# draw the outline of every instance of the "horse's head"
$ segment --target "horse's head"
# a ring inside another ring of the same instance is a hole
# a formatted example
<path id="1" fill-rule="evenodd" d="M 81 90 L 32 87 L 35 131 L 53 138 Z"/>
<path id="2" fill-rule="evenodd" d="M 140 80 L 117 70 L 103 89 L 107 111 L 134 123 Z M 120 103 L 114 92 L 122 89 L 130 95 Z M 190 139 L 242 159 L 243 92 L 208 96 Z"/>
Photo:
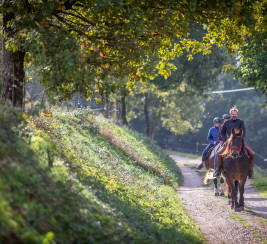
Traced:
<path id="1" fill-rule="evenodd" d="M 243 133 L 242 127 L 241 129 L 238 129 L 232 128 L 231 133 L 231 138 L 232 138 L 230 142 L 230 151 L 232 158 L 236 158 L 241 156 L 242 152 L 243 141 L 242 137 Z"/>

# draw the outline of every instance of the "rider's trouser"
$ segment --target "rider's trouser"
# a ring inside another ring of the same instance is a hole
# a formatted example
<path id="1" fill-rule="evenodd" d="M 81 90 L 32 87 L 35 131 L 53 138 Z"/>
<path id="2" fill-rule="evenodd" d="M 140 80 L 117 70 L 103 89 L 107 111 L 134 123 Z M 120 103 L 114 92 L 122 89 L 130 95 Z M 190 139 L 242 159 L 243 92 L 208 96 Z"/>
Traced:
<path id="1" fill-rule="evenodd" d="M 219 155 L 219 153 L 223 151 L 225 149 L 226 145 L 223 145 L 217 153 L 216 152 L 215 158 L 216 162 L 213 163 L 216 164 L 217 167 L 216 168 L 214 164 L 214 168 L 215 170 L 220 168 L 222 159 L 222 155 Z"/>
<path id="2" fill-rule="evenodd" d="M 209 144 L 204 150 L 202 154 L 202 162 L 204 162 L 206 158 L 206 155 L 210 148 L 211 148 L 215 145 L 213 144 Z"/>
<path id="3" fill-rule="evenodd" d="M 254 152 L 246 142 L 244 142 L 244 145 L 247 151 L 250 158 L 249 163 L 250 161 L 250 171 L 253 172 L 254 161 L 255 159 L 255 154 Z"/>
<path id="4" fill-rule="evenodd" d="M 225 148 L 221 146 L 217 152 L 216 151 L 214 162 L 214 170 L 218 169 L 217 168 L 217 161 L 218 155 L 222 150 L 223 149 Z M 218 166 L 218 168 L 219 168 L 219 167 Z"/>

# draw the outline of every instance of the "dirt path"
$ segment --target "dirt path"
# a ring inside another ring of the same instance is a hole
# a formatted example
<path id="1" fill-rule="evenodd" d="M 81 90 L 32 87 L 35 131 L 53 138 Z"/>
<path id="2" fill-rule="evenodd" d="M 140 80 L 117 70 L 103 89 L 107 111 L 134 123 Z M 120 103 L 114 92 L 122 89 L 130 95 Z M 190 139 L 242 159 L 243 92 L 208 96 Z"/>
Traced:
<path id="1" fill-rule="evenodd" d="M 254 243 L 267 243 L 267 199 L 261 197 L 249 183 L 246 184 L 245 193 L 245 210 L 241 212 L 233 212 L 228 204 L 228 200 L 224 197 L 215 197 L 213 191 L 213 187 L 203 187 L 203 179 L 198 175 L 194 169 L 199 162 L 198 160 L 176 156 L 172 156 L 176 161 L 178 166 L 180 167 L 184 177 L 184 181 L 183 186 L 178 191 L 182 198 L 187 210 L 188 215 L 199 225 L 201 231 L 204 235 L 207 243 L 224 243 L 228 244 L 233 243 L 237 244 Z"/>

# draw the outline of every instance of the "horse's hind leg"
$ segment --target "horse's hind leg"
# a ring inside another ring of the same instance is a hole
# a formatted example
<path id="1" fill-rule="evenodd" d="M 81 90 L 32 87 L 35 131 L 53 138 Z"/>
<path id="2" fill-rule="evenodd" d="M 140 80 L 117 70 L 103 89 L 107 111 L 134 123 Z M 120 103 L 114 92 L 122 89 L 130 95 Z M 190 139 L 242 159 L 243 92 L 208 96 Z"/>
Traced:
<path id="1" fill-rule="evenodd" d="M 231 198 L 232 200 L 231 194 L 231 190 L 230 186 L 228 182 L 229 181 L 225 179 L 225 185 L 226 191 L 228 198 L 228 203 L 230 206 L 232 202 Z"/>
<path id="2" fill-rule="evenodd" d="M 220 195 L 219 194 L 217 186 L 217 178 L 215 178 L 213 179 L 214 187 L 214 195 L 216 196 Z"/>
<path id="3" fill-rule="evenodd" d="M 220 195 L 221 196 L 225 195 L 224 194 L 225 183 L 223 177 L 220 178 L 220 184 L 221 182 L 220 187 L 220 191 L 219 189 Z"/>

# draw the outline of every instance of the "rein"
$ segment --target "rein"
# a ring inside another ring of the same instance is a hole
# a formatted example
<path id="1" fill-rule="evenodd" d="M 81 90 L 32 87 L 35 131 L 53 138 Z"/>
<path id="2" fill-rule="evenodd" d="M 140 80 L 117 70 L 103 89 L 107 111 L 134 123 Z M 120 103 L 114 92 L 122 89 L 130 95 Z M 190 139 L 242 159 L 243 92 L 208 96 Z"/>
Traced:
<path id="1" fill-rule="evenodd" d="M 241 151 L 243 143 L 242 143 L 240 147 L 234 146 L 233 147 L 231 142 L 230 146 L 230 150 L 234 149 L 238 149 L 239 153 Z M 240 136 L 235 136 L 240 138 L 242 137 Z"/>
<path id="2" fill-rule="evenodd" d="M 232 146 L 232 142 L 229 146 L 230 146 L 230 153 L 232 149 L 238 149 L 239 153 L 241 152 L 243 144 L 243 140 L 240 147 L 234 146 Z M 240 153 L 238 157 L 242 157 L 243 153 L 241 155 Z M 235 136 L 240 138 L 242 137 L 240 136 Z M 230 154 L 231 156 L 231 153 Z"/>

